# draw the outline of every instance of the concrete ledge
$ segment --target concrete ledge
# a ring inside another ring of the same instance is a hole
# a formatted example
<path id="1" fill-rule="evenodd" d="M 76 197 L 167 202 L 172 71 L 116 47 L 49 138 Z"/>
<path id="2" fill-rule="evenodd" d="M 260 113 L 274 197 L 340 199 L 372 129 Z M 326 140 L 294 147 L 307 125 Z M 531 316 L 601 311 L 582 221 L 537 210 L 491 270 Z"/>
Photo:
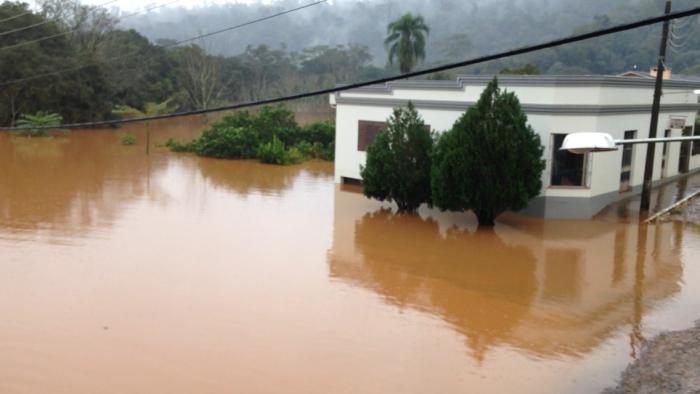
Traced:
<path id="1" fill-rule="evenodd" d="M 512 86 L 547 86 L 576 87 L 612 87 L 635 88 L 654 88 L 655 78 L 646 78 L 615 76 L 591 75 L 530 75 L 524 76 L 498 75 L 499 83 L 505 87 Z M 363 93 L 391 93 L 395 88 L 402 89 L 461 90 L 468 85 L 485 85 L 493 79 L 494 75 L 459 75 L 456 80 L 403 80 L 354 89 L 349 92 Z M 677 79 L 664 80 L 665 88 L 692 89 L 700 89 L 700 81 Z"/>
<path id="2" fill-rule="evenodd" d="M 649 113 L 651 109 L 649 105 L 565 105 L 526 104 L 522 104 L 523 110 L 529 114 L 572 115 L 602 115 L 639 114 Z M 464 111 L 476 103 L 469 101 L 427 100 L 415 100 L 374 97 L 345 97 L 336 95 L 336 104 L 366 106 L 395 107 L 406 107 L 410 100 L 418 109 L 427 109 L 451 111 Z M 661 112 L 699 112 L 700 104 L 666 104 L 661 106 Z"/>
<path id="3" fill-rule="evenodd" d="M 589 219 L 595 216 L 612 203 L 621 202 L 635 197 L 641 193 L 642 189 L 642 185 L 637 185 L 632 187 L 630 191 L 622 193 L 615 191 L 591 197 L 550 197 L 540 196 L 531 200 L 527 208 L 520 212 L 524 214 L 551 219 Z M 655 188 L 678 180 L 700 172 L 700 167 L 683 174 L 678 174 L 674 176 L 657 180 L 653 182 L 652 187 Z"/>

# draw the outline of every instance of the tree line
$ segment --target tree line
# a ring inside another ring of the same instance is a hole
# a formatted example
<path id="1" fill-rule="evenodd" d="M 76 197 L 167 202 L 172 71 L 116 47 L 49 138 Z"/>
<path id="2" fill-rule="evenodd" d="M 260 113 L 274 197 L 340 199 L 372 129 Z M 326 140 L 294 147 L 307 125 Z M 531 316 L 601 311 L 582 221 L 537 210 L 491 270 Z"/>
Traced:
<path id="1" fill-rule="evenodd" d="M 297 52 L 289 51 L 284 47 L 274 48 L 266 45 L 248 46 L 241 54 L 226 57 L 210 54 L 205 41 L 179 46 L 175 40 L 161 39 L 154 43 L 134 30 L 124 30 L 117 27 L 118 20 L 104 9 L 82 5 L 75 0 L 45 0 L 38 11 L 32 11 L 26 3 L 6 1 L 0 7 L 0 56 L 0 124 L 6 126 L 15 125 L 21 114 L 32 114 L 42 111 L 59 113 L 65 123 L 118 118 L 125 107 L 143 111 L 150 105 L 167 102 L 170 111 L 204 109 L 219 105 L 255 100 L 339 83 L 384 75 L 387 71 L 370 65 L 372 59 L 365 47 L 355 45 L 315 46 Z M 35 76 L 68 69 L 36 80 Z M 326 102 L 327 98 L 318 98 L 317 103 Z"/>
<path id="2" fill-rule="evenodd" d="M 493 34 L 487 27 L 478 33 L 466 34 L 470 26 L 453 26 L 450 34 L 445 33 L 445 26 L 452 26 L 449 17 L 430 27 L 430 14 L 425 17 L 407 12 L 384 24 L 383 57 L 375 58 L 368 46 L 357 44 L 364 36 L 357 34 L 358 41 L 340 45 L 317 45 L 292 51 L 282 44 L 276 48 L 265 44 L 249 45 L 237 55 L 218 55 L 210 39 L 183 46 L 173 39 L 150 40 L 137 31 L 119 28 L 120 20 L 105 9 L 82 5 L 76 0 L 43 0 L 35 12 L 25 2 L 5 1 L 0 7 L 0 126 L 14 126 L 22 115 L 44 112 L 58 114 L 65 123 L 111 119 L 124 116 L 124 108 L 142 112 L 149 108 L 167 103 L 166 111 L 205 109 L 220 105 L 252 101 L 370 79 L 463 59 L 483 53 L 482 45 L 475 43 Z M 643 72 L 653 63 L 658 44 L 658 25 L 590 41 L 428 76 L 429 79 L 453 79 L 459 73 L 484 74 L 612 74 L 636 68 Z M 694 33 L 699 23 L 695 18 L 674 24 L 673 44 L 667 63 L 677 73 L 700 74 L 700 35 Z M 594 15 L 591 22 L 575 27 L 572 32 L 588 31 L 609 26 L 618 20 L 637 18 L 651 14 L 658 4 L 648 0 L 639 0 L 628 7 L 611 8 L 609 15 Z M 310 106 L 330 111 L 324 96 L 307 101 Z M 534 18 L 531 14 L 513 15 L 507 12 L 497 18 Z M 483 7 L 473 4 L 469 15 L 483 14 Z M 546 39 L 553 33 L 545 29 L 536 38 Z M 491 53 L 499 48 L 498 40 L 494 40 Z M 416 5 L 417 10 L 429 12 L 425 7 Z M 445 0 L 448 4 L 457 8 L 457 3 Z"/>

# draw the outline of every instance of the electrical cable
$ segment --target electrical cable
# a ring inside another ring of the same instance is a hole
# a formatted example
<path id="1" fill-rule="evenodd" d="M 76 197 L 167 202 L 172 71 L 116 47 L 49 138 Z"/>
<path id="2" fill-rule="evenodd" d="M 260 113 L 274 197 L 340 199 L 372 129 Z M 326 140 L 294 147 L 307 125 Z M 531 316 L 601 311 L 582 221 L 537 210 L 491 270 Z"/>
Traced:
<path id="1" fill-rule="evenodd" d="M 50 19 L 45 19 L 47 20 L 30 25 L 18 28 L 3 32 L 0 32 L 0 37 L 14 33 L 31 29 L 40 26 L 51 23 L 56 22 L 56 20 Z M 110 0 L 106 2 L 95 7 L 91 9 L 89 13 L 93 13 L 101 7 L 119 1 L 117 0 Z"/>
<path id="2" fill-rule="evenodd" d="M 162 46 L 164 48 L 169 48 L 197 40 L 251 25 L 298 11 L 327 2 L 329 0 L 319 0 L 314 2 L 301 6 L 247 22 L 237 25 L 206 33 Z M 129 54 L 116 56 L 111 58 L 91 62 L 81 65 L 35 75 L 30 77 L 23 78 L 7 81 L 0 83 L 0 87 L 31 81 L 49 76 L 58 75 L 67 72 L 79 70 L 86 67 L 107 62 L 113 62 L 120 59 L 138 55 L 140 52 L 133 52 Z"/>
<path id="3" fill-rule="evenodd" d="M 686 32 L 682 36 L 676 35 L 673 29 L 670 30 L 669 42 L 669 46 L 672 52 L 677 54 L 681 54 L 681 52 L 691 40 L 696 29 L 697 25 L 695 24 L 685 24 L 688 28 Z"/>
<path id="4" fill-rule="evenodd" d="M 32 11 L 26 11 L 26 12 L 9 17 L 4 19 L 0 20 L 0 23 L 2 23 L 16 19 L 24 16 L 29 15 L 35 13 Z"/>
<path id="5" fill-rule="evenodd" d="M 623 24 L 586 33 L 578 34 L 538 44 L 531 45 L 492 54 L 412 72 L 340 86 L 250 102 L 223 106 L 213 108 L 159 115 L 147 116 L 136 118 L 66 124 L 55 126 L 0 128 L 4 131 L 16 131 L 30 128 L 37 129 L 62 129 L 96 127 L 107 126 L 196 115 L 240 109 L 312 97 L 320 95 L 336 93 L 344 91 L 416 77 L 457 68 L 473 65 L 561 46 L 630 30 L 659 23 L 695 15 L 700 15 L 700 7 L 676 12 Z"/>
<path id="6" fill-rule="evenodd" d="M 3 47 L 0 47 L 0 51 L 14 49 L 35 43 L 42 42 L 51 39 L 71 34 L 80 31 L 80 28 L 74 29 L 51 35 L 28 41 L 25 41 Z M 118 18 L 118 22 L 129 18 L 143 13 L 147 13 L 153 10 L 161 8 L 178 2 L 182 0 L 175 0 L 160 5 L 151 7 L 141 11 L 129 14 L 125 16 Z"/>

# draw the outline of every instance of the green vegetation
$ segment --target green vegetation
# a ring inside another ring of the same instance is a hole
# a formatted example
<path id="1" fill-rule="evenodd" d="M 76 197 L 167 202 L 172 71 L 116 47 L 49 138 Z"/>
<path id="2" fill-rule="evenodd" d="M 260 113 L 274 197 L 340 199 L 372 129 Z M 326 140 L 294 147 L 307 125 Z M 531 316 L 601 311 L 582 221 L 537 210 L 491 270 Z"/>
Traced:
<path id="1" fill-rule="evenodd" d="M 282 165 L 297 164 L 303 161 L 305 157 L 298 148 L 294 147 L 287 149 L 282 141 L 275 136 L 273 138 L 270 142 L 261 144 L 258 148 L 257 155 L 260 161 L 264 163 Z"/>
<path id="2" fill-rule="evenodd" d="M 481 226 L 492 226 L 496 217 L 506 210 L 519 210 L 525 208 L 530 199 L 538 195 L 541 189 L 541 177 L 545 164 L 542 159 L 543 149 L 539 137 L 527 123 L 527 119 L 515 94 L 501 91 L 495 78 L 485 89 L 476 105 L 470 107 L 450 129 L 438 137 L 436 144 L 432 134 L 411 103 L 406 109 L 396 108 L 387 123 L 386 129 L 379 134 L 367 150 L 366 165 L 360 168 L 365 196 L 382 201 L 394 201 L 401 212 L 413 212 L 424 202 L 444 210 L 459 211 L 473 210 Z"/>
<path id="3" fill-rule="evenodd" d="M 216 105 L 244 102 L 307 90 L 386 74 L 389 72 L 370 65 L 371 57 L 366 47 L 354 45 L 316 46 L 294 52 L 264 45 L 250 46 L 237 55 L 226 57 L 210 54 L 198 45 L 175 46 L 173 40 L 158 40 L 155 44 L 134 30 L 121 30 L 116 27 L 118 20 L 104 8 L 82 5 L 77 0 L 41 1 L 41 9 L 32 13 L 28 4 L 10 1 L 0 3 L 0 20 L 27 13 L 23 16 L 3 22 L 2 31 L 10 31 L 32 25 L 36 27 L 0 36 L 0 48 L 4 48 L 0 71 L 5 85 L 0 90 L 0 126 L 15 126 L 20 114 L 46 110 L 60 114 L 67 123 L 104 120 L 120 117 L 130 117 L 209 108 Z M 64 72 L 48 78 L 32 79 L 24 83 L 13 82 L 53 72 L 77 67 L 78 72 Z M 326 101 L 325 96 L 300 102 L 300 106 L 318 106 Z M 30 41 L 48 36 L 53 38 L 26 45 Z M 286 144 L 290 143 L 283 136 L 277 135 Z"/>
<path id="4" fill-rule="evenodd" d="M 400 8 L 415 11 L 392 22 L 389 27 L 378 17 L 393 13 L 398 2 L 351 2 L 307 10 L 319 20 L 334 19 L 337 23 L 293 24 L 261 33 L 255 29 L 243 33 L 241 40 L 223 42 L 224 36 L 214 36 L 206 41 L 224 52 L 215 55 L 198 45 L 176 45 L 173 39 L 151 41 L 136 31 L 120 29 L 117 19 L 105 8 L 83 5 L 77 0 L 41 0 L 33 10 L 28 3 L 9 1 L 0 2 L 0 18 L 3 32 L 18 31 L 0 35 L 3 60 L 0 64 L 3 85 L 0 91 L 0 126 L 14 126 L 21 114 L 32 114 L 42 110 L 60 114 L 67 123 L 111 119 L 127 108 L 150 114 L 149 103 L 162 103 L 170 98 L 171 107 L 183 111 L 207 108 L 221 104 L 233 104 L 360 81 L 415 69 L 419 61 L 435 65 L 609 26 L 620 22 L 658 15 L 663 7 L 655 0 L 631 0 L 623 5 L 605 0 L 577 1 L 573 0 L 513 2 L 498 0 L 489 2 L 444 0 L 442 7 L 431 7 L 419 0 L 404 0 Z M 659 29 L 651 26 L 598 39 L 441 73 L 431 78 L 452 80 L 458 73 L 491 74 L 502 72 L 529 74 L 616 74 L 635 68 L 643 72 L 656 63 Z M 667 63 L 675 74 L 700 74 L 700 34 L 693 34 L 700 22 L 692 18 L 673 26 L 683 48 L 669 53 Z M 242 5 L 231 4 L 224 12 L 206 13 L 206 23 L 212 26 L 225 25 L 242 15 L 269 14 L 270 4 Z M 180 37 L 179 23 L 161 21 L 147 29 L 157 37 Z M 314 38 L 326 37 L 333 43 L 350 36 L 355 44 L 313 46 Z M 295 103 L 300 106 L 328 108 L 325 96 Z M 696 5 L 690 0 L 675 0 L 674 7 L 684 9 Z M 259 45 L 262 41 L 284 43 L 278 47 Z M 376 36 L 387 37 L 386 45 Z M 203 14 L 189 13 L 196 19 Z M 52 38 L 26 44 L 44 37 Z M 67 69 L 74 71 L 50 74 Z M 33 79 L 45 74 L 52 76 Z"/>
<path id="5" fill-rule="evenodd" d="M 137 141 L 135 136 L 133 134 L 125 133 L 121 135 L 120 139 L 120 143 L 123 145 L 128 146 L 135 145 Z"/>
<path id="6" fill-rule="evenodd" d="M 429 33 L 430 29 L 425 23 L 423 17 L 419 16 L 414 16 L 410 13 L 406 13 L 398 19 L 390 23 L 387 27 L 387 32 L 388 36 L 385 39 L 385 45 L 388 49 L 388 59 L 390 64 L 398 62 L 401 73 L 407 73 L 414 69 L 418 62 L 425 59 L 426 53 L 426 37 Z"/>
<path id="7" fill-rule="evenodd" d="M 545 165 L 542 159 L 543 149 L 539 137 L 527 123 L 527 119 L 515 94 L 501 91 L 495 78 L 485 89 L 476 105 L 469 108 L 450 130 L 441 135 L 436 146 L 433 158 L 432 181 L 432 198 L 435 205 L 444 210 L 460 211 L 471 210 L 475 213 L 481 225 L 491 226 L 497 216 L 506 210 L 519 210 L 525 207 L 530 199 L 538 195 L 541 189 L 541 175 Z"/>
<path id="8" fill-rule="evenodd" d="M 541 75 L 541 72 L 537 66 L 533 64 L 529 63 L 523 66 L 511 68 L 506 67 L 499 72 L 499 74 L 504 75 Z"/>
<path id="9" fill-rule="evenodd" d="M 35 114 L 36 115 L 26 114 L 22 115 L 16 123 L 17 127 L 23 128 L 20 133 L 23 135 L 30 137 L 43 137 L 48 136 L 52 126 L 53 127 L 59 126 L 62 122 L 62 118 L 59 114 L 40 111 Z"/>
<path id="10" fill-rule="evenodd" d="M 200 156 L 224 159 L 251 159 L 256 158 L 266 163 L 284 165 L 295 164 L 310 158 L 318 158 L 326 160 L 333 160 L 335 129 L 333 123 L 328 122 L 314 123 L 306 127 L 301 127 L 296 123 L 293 113 L 281 105 L 264 107 L 254 116 L 245 110 L 225 117 L 188 144 L 170 140 L 165 143 L 172 150 L 178 152 L 192 152 Z"/>
<path id="11" fill-rule="evenodd" d="M 423 203 L 430 203 L 431 198 L 431 156 L 434 142 L 432 134 L 410 102 L 407 109 L 396 108 L 388 121 L 386 129 L 378 135 L 367 151 L 366 165 L 361 170 L 365 196 L 372 198 L 396 202 L 400 212 L 413 212 Z"/>

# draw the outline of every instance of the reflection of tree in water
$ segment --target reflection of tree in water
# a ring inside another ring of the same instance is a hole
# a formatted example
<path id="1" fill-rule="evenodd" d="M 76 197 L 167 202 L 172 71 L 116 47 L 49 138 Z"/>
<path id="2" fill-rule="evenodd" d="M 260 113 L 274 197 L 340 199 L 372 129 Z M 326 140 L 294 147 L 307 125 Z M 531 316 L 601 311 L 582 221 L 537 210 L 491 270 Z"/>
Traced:
<path id="1" fill-rule="evenodd" d="M 300 165 L 284 166 L 262 164 L 252 160 L 224 160 L 200 158 L 198 162 L 203 177 L 217 186 L 223 187 L 244 196 L 253 193 L 272 194 L 279 195 L 293 186 L 297 178 L 304 176 L 315 179 L 332 177 L 333 168 L 331 163 L 321 162 L 308 162 Z"/>
<path id="2" fill-rule="evenodd" d="M 118 135 L 111 132 L 84 133 L 74 132 L 66 137 L 32 139 L 7 135 L 0 136 L 0 221 L 4 229 L 26 231 L 45 230 L 65 235 L 81 231 L 87 227 L 99 224 L 103 225 L 112 223 L 119 209 L 126 202 L 145 194 L 147 190 L 148 159 L 142 151 L 123 147 L 118 144 Z"/>
<path id="3" fill-rule="evenodd" d="M 355 226 L 355 245 L 363 256 L 363 267 L 365 284 L 386 297 L 388 301 L 403 307 L 407 305 L 439 315 L 467 337 L 468 344 L 477 359 L 481 360 L 490 346 L 498 345 L 511 335 L 512 330 L 528 312 L 537 288 L 535 273 L 536 261 L 530 250 L 524 247 L 507 245 L 494 231 L 479 231 L 472 233 L 456 230 L 449 230 L 444 238 L 440 235 L 438 224 L 431 219 L 421 220 L 411 216 L 394 216 L 383 210 L 373 214 L 366 214 Z M 334 272 L 341 276 L 343 272 Z"/>

